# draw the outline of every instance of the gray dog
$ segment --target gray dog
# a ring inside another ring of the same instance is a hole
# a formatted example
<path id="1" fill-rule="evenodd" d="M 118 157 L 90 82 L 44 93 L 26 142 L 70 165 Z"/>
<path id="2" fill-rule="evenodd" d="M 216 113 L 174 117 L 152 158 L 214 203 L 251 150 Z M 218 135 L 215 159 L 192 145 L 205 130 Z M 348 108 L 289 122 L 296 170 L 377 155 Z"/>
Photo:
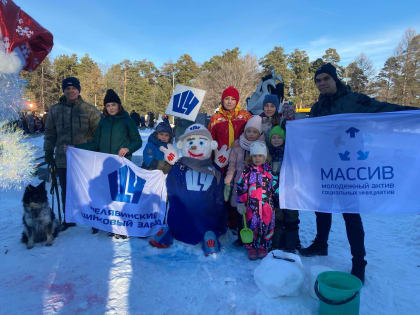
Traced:
<path id="1" fill-rule="evenodd" d="M 47 192 L 45 188 L 45 180 L 36 187 L 29 185 L 26 187 L 22 201 L 23 201 L 24 212 L 23 219 L 24 230 L 22 234 L 22 242 L 26 243 L 27 249 L 33 248 L 35 242 L 42 242 L 46 241 L 46 246 L 51 246 L 55 237 L 57 236 L 59 223 L 56 219 L 54 213 L 48 204 Z"/>

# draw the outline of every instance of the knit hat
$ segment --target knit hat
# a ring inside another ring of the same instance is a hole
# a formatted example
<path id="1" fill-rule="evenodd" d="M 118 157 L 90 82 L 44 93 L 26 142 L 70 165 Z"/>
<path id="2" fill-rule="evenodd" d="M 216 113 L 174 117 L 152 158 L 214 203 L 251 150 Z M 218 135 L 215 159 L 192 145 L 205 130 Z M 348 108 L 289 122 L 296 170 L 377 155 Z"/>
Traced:
<path id="1" fill-rule="evenodd" d="M 261 134 L 262 130 L 262 117 L 258 115 L 255 115 L 249 119 L 246 124 L 244 130 L 251 127 L 257 129 Z"/>
<path id="2" fill-rule="evenodd" d="M 276 106 L 276 111 L 280 110 L 279 109 L 279 100 L 277 96 L 278 95 L 271 94 L 267 94 L 264 99 L 263 104 L 263 108 L 267 103 L 271 103 Z"/>
<path id="3" fill-rule="evenodd" d="M 173 132 L 171 126 L 166 122 L 162 121 L 157 125 L 155 129 L 156 133 L 164 132 L 168 133 L 170 137 L 170 141 L 168 142 L 172 142 Z"/>
<path id="4" fill-rule="evenodd" d="M 315 81 L 315 79 L 319 74 L 324 73 L 328 74 L 338 83 L 340 82 L 337 75 L 336 69 L 331 63 L 327 63 L 323 65 L 315 72 L 314 79 Z"/>
<path id="5" fill-rule="evenodd" d="M 260 154 L 265 156 L 266 158 L 267 156 L 267 148 L 264 142 L 260 141 L 256 141 L 252 143 L 250 147 L 250 155 L 258 155 Z"/>
<path id="6" fill-rule="evenodd" d="M 80 94 L 81 89 L 80 82 L 77 78 L 73 77 L 66 77 L 62 82 L 62 90 L 64 91 L 66 87 L 70 86 L 74 86 L 79 92 Z"/>
<path id="7" fill-rule="evenodd" d="M 283 128 L 282 128 L 278 125 L 277 125 L 273 127 L 270 132 L 269 135 L 270 143 L 271 141 L 271 139 L 273 135 L 278 135 L 283 139 L 285 139 L 285 132 Z"/>
<path id="8" fill-rule="evenodd" d="M 200 135 L 205 137 L 211 140 L 212 141 L 213 139 L 211 134 L 208 130 L 207 128 L 200 124 L 193 124 L 186 129 L 184 133 L 179 139 L 180 142 L 189 136 L 196 135 Z"/>
<path id="9" fill-rule="evenodd" d="M 222 94 L 221 101 L 222 103 L 224 99 L 229 96 L 233 97 L 236 101 L 238 104 L 240 98 L 238 90 L 233 86 L 230 86 L 224 90 Z"/>
<path id="10" fill-rule="evenodd" d="M 105 96 L 104 101 L 104 106 L 108 103 L 112 102 L 119 103 L 117 104 L 121 105 L 121 101 L 119 97 L 115 91 L 111 89 L 108 89 Z"/>

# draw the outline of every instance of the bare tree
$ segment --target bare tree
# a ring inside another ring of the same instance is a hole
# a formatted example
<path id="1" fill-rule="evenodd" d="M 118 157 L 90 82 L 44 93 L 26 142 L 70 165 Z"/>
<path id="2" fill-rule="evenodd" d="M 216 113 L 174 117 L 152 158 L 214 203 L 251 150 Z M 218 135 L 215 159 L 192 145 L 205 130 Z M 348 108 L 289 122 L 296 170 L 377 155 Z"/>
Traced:
<path id="1" fill-rule="evenodd" d="M 221 94 L 226 87 L 233 85 L 239 91 L 242 108 L 246 108 L 246 98 L 250 96 L 254 91 L 260 79 L 260 71 L 256 57 L 248 54 L 243 57 L 228 61 L 221 61 L 215 70 L 202 71 L 193 84 L 196 87 L 203 89 L 207 91 L 202 108 L 202 110 L 212 115 L 220 103 Z"/>

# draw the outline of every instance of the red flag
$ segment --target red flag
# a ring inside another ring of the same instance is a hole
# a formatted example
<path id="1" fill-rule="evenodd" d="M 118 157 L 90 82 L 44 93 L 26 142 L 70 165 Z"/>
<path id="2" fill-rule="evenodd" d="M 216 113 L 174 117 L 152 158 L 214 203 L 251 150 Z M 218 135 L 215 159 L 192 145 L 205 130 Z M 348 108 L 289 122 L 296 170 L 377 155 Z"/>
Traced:
<path id="1" fill-rule="evenodd" d="M 21 55 L 24 59 L 24 70 L 31 71 L 35 70 L 40 63 L 41 63 L 51 50 L 53 46 L 53 36 L 49 31 L 45 29 L 10 0 L 0 0 L 0 24 L 1 36 L 8 53 L 14 51 Z"/>

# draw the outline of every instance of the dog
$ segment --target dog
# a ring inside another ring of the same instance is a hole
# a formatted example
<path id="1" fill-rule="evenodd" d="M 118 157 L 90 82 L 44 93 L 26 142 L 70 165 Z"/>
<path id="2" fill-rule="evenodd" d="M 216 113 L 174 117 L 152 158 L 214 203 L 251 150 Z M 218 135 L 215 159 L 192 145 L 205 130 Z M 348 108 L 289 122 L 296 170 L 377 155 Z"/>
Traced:
<path id="1" fill-rule="evenodd" d="M 51 246 L 55 237 L 58 235 L 59 221 L 55 218 L 55 214 L 49 206 L 48 201 L 47 192 L 45 188 L 45 180 L 42 183 L 35 187 L 29 184 L 25 189 L 22 201 L 24 210 L 23 219 L 24 230 L 22 234 L 22 242 L 26 244 L 27 249 L 30 249 L 34 247 L 34 243 L 46 241 L 46 246 Z"/>

